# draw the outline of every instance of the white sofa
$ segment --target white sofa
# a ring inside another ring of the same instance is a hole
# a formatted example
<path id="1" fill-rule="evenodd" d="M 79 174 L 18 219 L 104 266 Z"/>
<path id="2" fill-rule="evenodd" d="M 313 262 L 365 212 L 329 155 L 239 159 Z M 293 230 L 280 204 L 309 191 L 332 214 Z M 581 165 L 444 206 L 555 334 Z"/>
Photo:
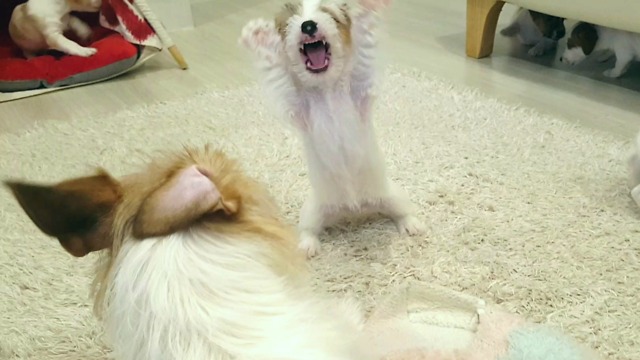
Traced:
<path id="1" fill-rule="evenodd" d="M 466 54 L 470 57 L 481 58 L 488 56 L 492 53 L 498 18 L 504 4 L 508 3 L 551 15 L 588 22 L 599 25 L 640 33 L 640 0 L 507 0 L 503 1 L 497 0 L 467 0 Z M 567 29 L 567 34 L 570 34 L 570 29 Z"/>

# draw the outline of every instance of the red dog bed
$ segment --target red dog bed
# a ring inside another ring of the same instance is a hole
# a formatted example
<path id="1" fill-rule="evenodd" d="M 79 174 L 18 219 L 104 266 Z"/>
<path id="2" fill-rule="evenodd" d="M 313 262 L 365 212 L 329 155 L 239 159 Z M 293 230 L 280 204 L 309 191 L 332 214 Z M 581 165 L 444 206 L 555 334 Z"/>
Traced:
<path id="1" fill-rule="evenodd" d="M 58 87 L 98 80 L 123 71 L 133 66 L 137 61 L 143 46 L 127 41 L 121 33 L 108 29 L 100 25 L 98 14 L 75 14 L 89 24 L 93 29 L 94 33 L 88 44 L 81 45 L 97 48 L 97 54 L 87 58 L 69 55 L 53 51 L 49 52 L 45 55 L 26 60 L 23 55 L 21 50 L 13 43 L 8 33 L 8 25 L 14 7 L 26 0 L 1 0 L 0 5 L 0 92 L 11 92 L 43 88 Z M 106 5 L 110 2 L 105 0 Z"/>

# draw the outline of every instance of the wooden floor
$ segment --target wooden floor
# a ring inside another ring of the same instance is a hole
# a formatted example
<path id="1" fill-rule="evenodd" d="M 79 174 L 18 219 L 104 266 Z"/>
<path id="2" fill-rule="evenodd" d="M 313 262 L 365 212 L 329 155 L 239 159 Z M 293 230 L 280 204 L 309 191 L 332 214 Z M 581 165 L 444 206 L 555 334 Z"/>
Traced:
<path id="1" fill-rule="evenodd" d="M 569 121 L 604 130 L 629 139 L 640 127 L 640 66 L 636 63 L 624 79 L 606 81 L 600 73 L 612 64 L 598 64 L 593 61 L 571 68 L 559 63 L 555 54 L 534 60 L 526 56 L 526 49 L 498 35 L 495 51 L 492 57 L 480 60 L 466 58 L 464 54 L 465 12 L 465 0 L 403 0 L 396 2 L 388 17 L 388 34 L 382 45 L 382 53 L 390 63 L 414 67 L 441 78 L 478 89 L 483 92 L 511 103 L 522 104 Z M 105 82 L 0 104 L 0 132 L 27 130 L 34 122 L 61 121 L 81 117 L 95 117 L 133 106 L 186 97 L 207 87 L 234 87 L 251 81 L 254 73 L 247 55 L 235 44 L 241 28 L 249 19 L 256 17 L 270 17 L 283 1 L 265 0 L 193 0 L 192 7 L 196 28 L 174 33 L 173 38 L 184 54 L 191 67 L 188 71 L 179 70 L 167 54 L 160 54 L 133 73 Z M 506 5 L 500 20 L 502 26 L 509 21 L 514 9 Z"/>

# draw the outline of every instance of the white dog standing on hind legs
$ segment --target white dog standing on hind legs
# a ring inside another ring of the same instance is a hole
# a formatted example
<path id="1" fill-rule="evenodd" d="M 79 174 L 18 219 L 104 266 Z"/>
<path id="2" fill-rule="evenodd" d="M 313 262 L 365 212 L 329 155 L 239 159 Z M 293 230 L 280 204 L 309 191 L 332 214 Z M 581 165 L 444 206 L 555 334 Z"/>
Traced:
<path id="1" fill-rule="evenodd" d="M 401 233 L 415 235 L 422 232 L 423 225 L 414 215 L 414 206 L 405 191 L 388 179 L 382 154 L 376 141 L 372 118 L 376 39 L 373 33 L 379 21 L 379 11 L 387 7 L 391 0 L 360 0 L 357 10 L 342 1 L 305 0 L 301 3 L 287 3 L 273 20 L 256 19 L 248 23 L 242 31 L 240 43 L 256 55 L 258 68 L 265 74 L 264 83 L 266 92 L 282 112 L 301 133 L 306 155 L 312 193 L 301 209 L 299 225 L 300 248 L 312 257 L 319 251 L 320 243 L 318 237 L 322 230 L 347 214 L 363 212 L 380 213 L 392 219 Z"/>

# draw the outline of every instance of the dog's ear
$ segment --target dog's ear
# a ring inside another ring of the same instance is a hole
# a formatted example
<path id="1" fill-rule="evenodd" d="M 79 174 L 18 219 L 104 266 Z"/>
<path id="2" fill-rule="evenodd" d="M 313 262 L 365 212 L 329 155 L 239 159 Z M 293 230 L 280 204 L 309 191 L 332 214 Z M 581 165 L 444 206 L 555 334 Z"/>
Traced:
<path id="1" fill-rule="evenodd" d="M 346 3 L 341 4 L 339 8 L 342 15 L 341 23 L 347 26 L 351 26 L 351 8 L 348 3 L 344 2 Z"/>
<path id="2" fill-rule="evenodd" d="M 5 185 L 9 188 L 22 208 L 32 221 L 43 233 L 57 238 L 65 250 L 76 257 L 82 257 L 93 251 L 97 251 L 110 247 L 112 243 L 111 228 L 113 221 L 113 211 L 121 197 L 121 189 L 119 183 L 105 172 L 102 171 L 97 175 L 72 179 L 53 185 L 40 185 L 6 180 Z"/>
<path id="3" fill-rule="evenodd" d="M 283 38 L 286 37 L 286 31 L 288 24 L 290 18 L 300 12 L 300 4 L 296 4 L 289 2 L 283 5 L 281 9 L 276 15 L 274 20 L 276 28 L 279 33 Z"/>
<path id="4" fill-rule="evenodd" d="M 585 55 L 590 55 L 593 51 L 598 40 L 598 34 L 596 29 L 594 25 L 587 23 L 583 22 L 575 27 L 573 33 L 575 36 L 575 41 L 582 49 Z"/>
<path id="5" fill-rule="evenodd" d="M 148 196 L 143 203 L 136 217 L 133 228 L 134 237 L 141 239 L 157 236 L 167 235 L 189 226 L 206 215 L 213 214 L 221 214 L 225 216 L 232 216 L 238 212 L 240 204 L 239 199 L 224 199 L 206 170 L 196 165 L 192 166 L 179 170 L 167 178 L 167 180 Z"/>
<path id="6" fill-rule="evenodd" d="M 339 3 L 334 6 L 321 6 L 320 9 L 326 13 L 338 24 L 344 26 L 350 26 L 351 22 L 351 9 L 348 3 L 344 2 L 345 3 Z"/>

